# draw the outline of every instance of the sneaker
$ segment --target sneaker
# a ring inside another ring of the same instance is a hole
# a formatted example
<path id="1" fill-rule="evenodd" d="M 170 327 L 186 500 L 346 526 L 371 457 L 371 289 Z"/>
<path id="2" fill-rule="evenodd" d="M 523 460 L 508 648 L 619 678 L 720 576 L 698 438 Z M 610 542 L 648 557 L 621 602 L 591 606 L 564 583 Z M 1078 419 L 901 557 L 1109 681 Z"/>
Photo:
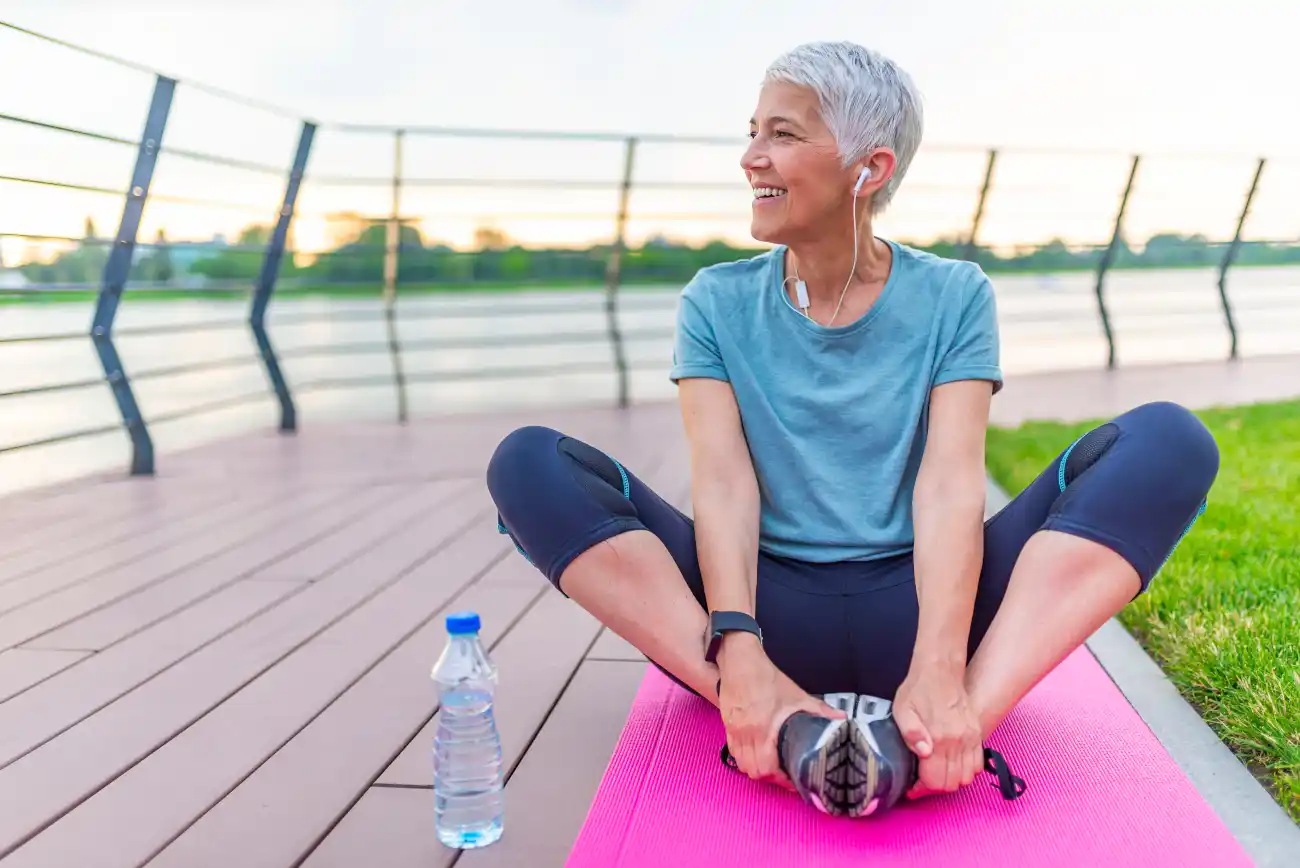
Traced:
<path id="1" fill-rule="evenodd" d="M 849 715 L 841 720 L 803 712 L 795 712 L 782 725 L 778 735 L 778 754 L 781 767 L 801 797 L 824 813 L 835 816 L 859 817 L 883 813 L 897 804 L 918 780 L 918 758 L 907 746 L 892 716 L 892 702 L 875 696 L 832 692 L 821 697 L 827 704 Z M 994 786 L 1007 801 L 1018 799 L 1027 789 L 1024 780 L 1014 774 L 1004 758 L 996 750 L 984 748 L 984 770 L 998 779 Z M 725 744 L 721 750 L 721 760 L 732 769 L 737 767 Z"/>
<path id="2" fill-rule="evenodd" d="M 803 798 L 823 812 L 835 816 L 859 817 L 883 812 L 897 803 L 916 780 L 916 757 L 907 747 L 892 717 L 890 702 L 878 697 L 848 693 L 832 693 L 822 697 L 825 703 L 849 715 L 844 719 L 833 719 L 802 712 L 792 715 L 783 725 L 779 735 L 778 748 L 782 768 Z"/>

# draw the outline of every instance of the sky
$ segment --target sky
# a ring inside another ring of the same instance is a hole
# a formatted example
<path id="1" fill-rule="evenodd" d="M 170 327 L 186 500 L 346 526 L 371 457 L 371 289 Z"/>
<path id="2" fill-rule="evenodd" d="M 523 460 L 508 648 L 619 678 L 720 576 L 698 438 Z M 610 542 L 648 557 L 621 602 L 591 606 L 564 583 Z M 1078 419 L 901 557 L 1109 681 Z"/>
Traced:
<path id="1" fill-rule="evenodd" d="M 390 209 L 393 139 L 386 135 L 342 132 L 329 123 L 589 131 L 721 137 L 735 142 L 703 146 L 642 145 L 635 177 L 649 181 L 705 180 L 718 188 L 634 191 L 630 235 L 745 240 L 749 197 L 738 164 L 763 68 L 780 53 L 805 40 L 848 39 L 879 49 L 909 71 L 925 96 L 926 142 L 880 229 L 905 238 L 964 233 L 974 207 L 989 146 L 1001 149 L 981 238 L 993 243 L 1035 242 L 1054 235 L 1104 243 L 1134 151 L 1145 153 L 1127 225 L 1136 238 L 1165 229 L 1230 237 L 1258 155 L 1271 156 L 1247 231 L 1257 237 L 1300 237 L 1300 118 L 1294 94 L 1300 5 L 1274 0 L 1241 0 L 1231 8 L 1204 0 L 1091 0 L 1087 2 L 916 0 L 892 3 L 747 0 L 499 0 L 490 4 L 396 0 L 114 0 L 3 0 L 0 19 L 164 71 L 181 79 L 164 143 L 287 167 L 299 129 L 295 120 L 231 104 L 184 86 L 191 79 L 278 105 L 322 122 L 299 210 L 297 246 L 319 249 L 339 227 L 326 216 L 346 209 L 379 216 Z M 138 138 L 152 78 L 0 29 L 0 112 Z M 403 192 L 402 211 L 420 219 L 429 237 L 466 244 L 476 226 L 490 224 L 532 244 L 608 238 L 617 191 L 414 186 Z M 620 144 L 408 137 L 404 167 L 410 178 L 617 180 L 623 157 Z M 220 207 L 150 202 L 141 235 L 201 238 L 274 218 L 284 178 L 209 167 L 163 155 L 152 192 L 221 202 Z M 134 155 L 130 149 L 0 123 L 0 176 L 34 177 L 117 189 L 126 187 Z M 107 235 L 121 213 L 121 198 L 0 182 L 0 231 L 79 236 L 86 215 Z M 324 179 L 338 174 L 378 179 L 374 185 L 333 186 Z M 30 251 L 11 238 L 3 247 L 7 262 Z"/>

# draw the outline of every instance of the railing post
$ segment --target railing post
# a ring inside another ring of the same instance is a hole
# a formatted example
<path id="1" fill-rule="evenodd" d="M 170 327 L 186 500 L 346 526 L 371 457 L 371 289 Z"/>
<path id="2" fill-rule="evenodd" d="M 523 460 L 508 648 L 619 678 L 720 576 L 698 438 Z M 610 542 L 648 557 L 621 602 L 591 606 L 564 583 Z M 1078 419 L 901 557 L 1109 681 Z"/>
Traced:
<path id="1" fill-rule="evenodd" d="M 628 368 L 617 313 L 617 302 L 621 279 L 622 258 L 625 247 L 625 234 L 637 141 L 636 137 L 629 137 L 625 144 L 625 159 L 613 242 L 607 263 L 605 303 L 608 330 L 618 381 L 618 406 L 623 408 L 629 405 Z"/>
<path id="2" fill-rule="evenodd" d="M 997 149 L 989 149 L 986 169 L 971 227 L 965 247 L 963 258 L 969 261 L 974 261 L 975 254 L 977 247 L 977 235 L 981 224 L 998 154 Z"/>
<path id="3" fill-rule="evenodd" d="M 1227 327 L 1230 335 L 1230 358 L 1234 359 L 1238 358 L 1238 336 L 1234 317 L 1226 287 L 1227 274 L 1239 251 L 1243 229 L 1251 208 L 1266 161 L 1265 157 L 1259 159 L 1237 223 L 1233 239 L 1220 265 L 1218 281 L 1218 289 Z"/>
<path id="4" fill-rule="evenodd" d="M 387 335 L 392 362 L 398 407 L 398 422 L 405 423 L 408 418 L 408 412 L 405 377 L 402 363 L 401 350 L 395 319 L 395 305 L 400 249 L 400 199 L 402 172 L 402 158 L 404 130 L 395 131 L 394 170 L 392 185 L 392 209 L 387 225 L 384 271 L 383 301 Z"/>
<path id="5" fill-rule="evenodd" d="M 1095 290 L 1099 314 L 1108 345 L 1107 368 L 1114 368 L 1116 361 L 1115 341 L 1104 297 L 1104 284 L 1106 274 L 1113 262 L 1122 233 L 1122 225 L 1140 162 L 1140 155 L 1133 155 L 1130 170 L 1117 213 L 1111 239 L 1098 266 Z"/>
<path id="6" fill-rule="evenodd" d="M 176 86 L 175 80 L 159 75 L 156 81 L 119 227 L 103 272 L 91 329 L 92 340 L 133 445 L 131 475 L 152 475 L 155 466 L 153 443 L 112 338 L 112 331 L 118 306 L 130 273 L 138 231 Z"/>
<path id="7" fill-rule="evenodd" d="M 253 296 L 249 322 L 269 379 L 281 407 L 280 432 L 296 432 L 296 409 L 265 327 L 265 316 L 276 282 L 285 251 L 289 230 L 317 126 L 310 122 L 303 122 L 295 156 L 288 178 L 282 205 L 278 213 L 277 222 L 269 241 Z"/>

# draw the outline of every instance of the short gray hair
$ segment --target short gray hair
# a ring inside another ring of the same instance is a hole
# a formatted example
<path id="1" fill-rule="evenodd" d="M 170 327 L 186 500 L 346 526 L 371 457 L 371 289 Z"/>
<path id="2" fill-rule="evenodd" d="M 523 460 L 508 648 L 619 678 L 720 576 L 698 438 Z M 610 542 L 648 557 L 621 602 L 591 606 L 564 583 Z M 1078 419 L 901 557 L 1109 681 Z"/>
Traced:
<path id="1" fill-rule="evenodd" d="M 775 60 L 766 70 L 765 81 L 779 81 L 808 87 L 817 95 L 824 120 L 836 141 L 845 166 L 865 156 L 872 148 L 889 147 L 896 153 L 897 166 L 893 175 L 873 198 L 873 213 L 879 213 L 892 199 L 920 145 L 923 128 L 923 112 L 921 96 L 910 76 L 893 62 L 879 53 L 850 42 L 816 42 L 798 46 Z"/>

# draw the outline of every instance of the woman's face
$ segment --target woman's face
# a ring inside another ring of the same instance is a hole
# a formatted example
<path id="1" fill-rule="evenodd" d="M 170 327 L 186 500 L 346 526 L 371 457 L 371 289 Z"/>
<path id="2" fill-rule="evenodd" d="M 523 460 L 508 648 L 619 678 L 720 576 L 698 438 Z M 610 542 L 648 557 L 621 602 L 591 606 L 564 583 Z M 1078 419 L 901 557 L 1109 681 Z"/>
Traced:
<path id="1" fill-rule="evenodd" d="M 751 143 L 740 160 L 753 192 L 751 234 L 758 241 L 787 244 L 823 234 L 820 230 L 832 217 L 848 227 L 846 219 L 856 175 L 853 167 L 843 168 L 836 143 L 822 120 L 816 95 L 806 87 L 778 82 L 763 85 L 750 126 Z"/>

